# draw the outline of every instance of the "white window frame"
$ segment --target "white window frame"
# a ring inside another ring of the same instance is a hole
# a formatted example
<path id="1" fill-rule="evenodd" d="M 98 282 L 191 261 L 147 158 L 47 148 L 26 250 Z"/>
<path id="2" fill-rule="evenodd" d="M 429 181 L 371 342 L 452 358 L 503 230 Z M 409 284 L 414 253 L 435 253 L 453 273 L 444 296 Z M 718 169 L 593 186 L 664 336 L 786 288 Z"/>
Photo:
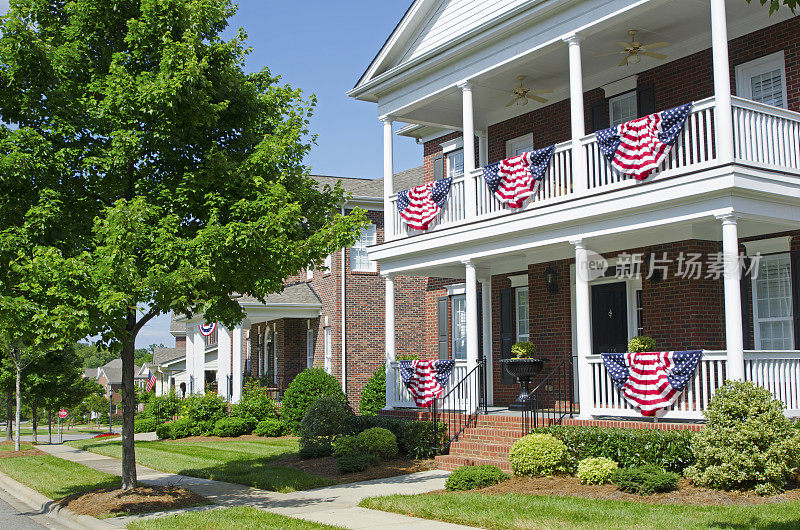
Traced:
<path id="1" fill-rule="evenodd" d="M 330 374 L 332 373 L 332 329 L 329 325 L 324 328 L 324 368 L 327 373 Z"/>
<path id="2" fill-rule="evenodd" d="M 788 288 L 789 300 L 789 315 L 785 317 L 774 317 L 760 318 L 758 312 L 757 283 L 759 278 L 754 276 L 751 280 L 751 296 L 753 315 L 754 341 L 756 350 L 766 350 L 761 346 L 760 322 L 775 322 L 788 321 L 789 325 L 789 332 L 790 346 L 786 350 L 790 350 L 794 348 L 794 325 L 793 304 L 791 282 L 791 266 L 790 255 L 786 253 L 763 255 L 760 258 L 760 263 L 765 263 L 771 261 L 788 260 L 789 264 L 789 284 Z M 760 276 L 760 272 L 757 276 Z"/>
<path id="3" fill-rule="evenodd" d="M 312 265 L 307 268 L 307 280 L 312 280 L 314 276 L 313 265 Z"/>
<path id="4" fill-rule="evenodd" d="M 752 90 L 751 79 L 755 76 L 778 69 L 781 71 L 782 99 L 783 104 L 780 108 L 787 109 L 787 96 L 785 62 L 784 51 L 782 50 L 736 66 L 735 70 L 736 88 L 737 96 L 752 100 Z"/>
<path id="5" fill-rule="evenodd" d="M 306 346 L 307 362 L 307 368 L 313 368 L 314 362 L 314 329 L 307 329 L 307 342 Z"/>
<path id="6" fill-rule="evenodd" d="M 609 117 L 609 126 L 612 127 L 621 123 L 624 123 L 630 120 L 624 120 L 620 122 L 615 123 L 615 118 L 613 110 L 613 103 L 623 100 L 632 98 L 634 102 L 634 106 L 636 110 L 634 113 L 634 120 L 638 115 L 638 108 L 637 93 L 634 89 L 633 91 L 626 92 L 610 98 L 608 99 Z"/>
<path id="7" fill-rule="evenodd" d="M 377 230 L 375 224 L 371 224 L 363 228 L 360 237 L 351 248 L 350 253 L 350 267 L 351 271 L 362 272 L 377 272 L 377 262 L 368 259 L 367 247 L 376 244 L 377 238 Z"/>
<path id="8" fill-rule="evenodd" d="M 325 271 L 326 274 L 331 273 L 332 261 L 332 256 L 333 255 L 329 254 L 325 257 L 323 264 L 326 270 Z"/>
<path id="9" fill-rule="evenodd" d="M 457 312 L 455 302 L 459 299 L 464 301 L 463 317 L 466 322 L 466 294 L 458 294 L 450 297 L 451 311 L 451 329 L 452 359 L 466 359 L 467 352 L 466 351 L 466 340 L 464 343 L 464 349 L 461 356 L 457 356 L 457 341 L 456 330 L 460 325 L 458 318 L 462 311 Z M 466 338 L 466 324 L 464 327 L 464 338 Z"/>
<path id="10" fill-rule="evenodd" d="M 527 151 L 532 151 L 534 142 L 533 133 L 529 133 L 506 141 L 506 157 L 509 158 L 518 155 L 520 150 Z"/>
<path id="11" fill-rule="evenodd" d="M 445 176 L 455 178 L 453 179 L 463 176 L 464 172 L 464 149 L 458 149 L 445 154 Z M 455 168 L 452 160 L 457 157 L 461 157 L 461 170 L 459 171 Z"/>
<path id="12" fill-rule="evenodd" d="M 520 304 L 520 294 L 525 293 L 527 297 L 529 292 L 528 287 L 519 287 L 515 289 L 515 320 L 516 342 L 530 341 L 530 301 L 528 297 L 527 309 L 528 333 L 520 333 L 520 310 L 519 312 Z"/>

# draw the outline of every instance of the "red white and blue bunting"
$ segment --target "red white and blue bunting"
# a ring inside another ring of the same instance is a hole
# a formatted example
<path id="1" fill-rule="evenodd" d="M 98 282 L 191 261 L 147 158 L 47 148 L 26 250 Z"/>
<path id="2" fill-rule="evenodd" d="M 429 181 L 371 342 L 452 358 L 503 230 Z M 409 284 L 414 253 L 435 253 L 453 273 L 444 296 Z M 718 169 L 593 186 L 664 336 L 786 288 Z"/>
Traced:
<path id="1" fill-rule="evenodd" d="M 452 182 L 452 177 L 442 179 L 399 192 L 397 196 L 397 206 L 399 214 L 409 228 L 417 230 L 426 230 L 439 214 L 450 191 Z"/>
<path id="2" fill-rule="evenodd" d="M 596 135 L 598 146 L 612 167 L 624 174 L 632 176 L 638 180 L 643 180 L 663 162 L 676 142 L 692 109 L 692 104 L 688 103 L 678 107 L 649 115 L 606 129 L 597 131 Z"/>
<path id="3" fill-rule="evenodd" d="M 200 324 L 199 327 L 200 333 L 204 336 L 208 336 L 212 335 L 212 334 L 216 328 L 217 324 L 215 321 L 214 323 L 208 324 Z"/>
<path id="4" fill-rule="evenodd" d="M 398 362 L 401 378 L 418 407 L 430 407 L 435 399 L 441 397 L 448 382 L 449 377 L 455 365 L 455 361 L 451 359 L 443 360 L 404 360 Z"/>
<path id="5" fill-rule="evenodd" d="M 536 151 L 524 153 L 483 167 L 483 177 L 489 189 L 499 201 L 511 208 L 520 208 L 527 198 L 536 194 L 543 178 L 549 168 L 555 147 L 554 145 Z"/>

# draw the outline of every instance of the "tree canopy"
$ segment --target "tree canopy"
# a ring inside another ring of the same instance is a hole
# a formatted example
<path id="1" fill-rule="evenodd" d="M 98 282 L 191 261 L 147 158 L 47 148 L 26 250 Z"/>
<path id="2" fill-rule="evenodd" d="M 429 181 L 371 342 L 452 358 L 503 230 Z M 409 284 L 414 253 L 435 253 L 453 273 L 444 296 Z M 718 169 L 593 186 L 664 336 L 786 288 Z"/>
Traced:
<path id="1" fill-rule="evenodd" d="M 792 13 L 796 13 L 797 6 L 798 0 L 759 0 L 762 6 L 769 3 L 769 13 L 770 15 L 776 11 L 781 8 L 781 4 L 785 5 Z M 753 0 L 747 0 L 748 4 Z"/>

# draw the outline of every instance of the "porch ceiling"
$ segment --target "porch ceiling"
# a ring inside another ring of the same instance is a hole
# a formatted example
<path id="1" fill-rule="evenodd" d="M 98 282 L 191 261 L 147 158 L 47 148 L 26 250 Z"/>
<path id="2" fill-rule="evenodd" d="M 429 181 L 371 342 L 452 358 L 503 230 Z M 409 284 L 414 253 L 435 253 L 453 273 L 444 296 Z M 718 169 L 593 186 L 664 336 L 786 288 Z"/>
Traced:
<path id="1" fill-rule="evenodd" d="M 674 1 L 653 0 L 608 20 L 601 21 L 583 32 L 582 57 L 584 90 L 594 89 L 711 47 L 709 0 L 681 0 L 679 10 Z M 472 79 L 476 129 L 485 129 L 490 125 L 569 98 L 569 83 L 567 47 L 561 40 L 549 44 L 533 53 L 514 59 L 487 72 L 479 74 Z M 457 129 L 461 127 L 461 92 L 457 87 L 452 87 L 442 92 L 422 100 L 395 115 L 397 121 L 440 126 Z M 726 3 L 730 38 L 735 38 L 789 18 L 792 14 L 787 10 L 781 10 L 770 18 L 767 10 L 756 1 L 749 5 L 743 0 L 730 0 Z M 658 51 L 669 56 L 664 62 L 644 56 L 639 64 L 618 67 L 622 55 L 600 57 L 596 55 L 622 50 L 616 42 L 631 40 L 627 32 L 632 29 L 638 30 L 637 40 L 646 43 L 666 41 L 671 45 Z M 534 89 L 551 89 L 555 93 L 542 95 L 549 101 L 544 104 L 530 102 L 524 106 L 504 107 L 512 98 L 518 75 L 525 75 L 525 86 Z"/>

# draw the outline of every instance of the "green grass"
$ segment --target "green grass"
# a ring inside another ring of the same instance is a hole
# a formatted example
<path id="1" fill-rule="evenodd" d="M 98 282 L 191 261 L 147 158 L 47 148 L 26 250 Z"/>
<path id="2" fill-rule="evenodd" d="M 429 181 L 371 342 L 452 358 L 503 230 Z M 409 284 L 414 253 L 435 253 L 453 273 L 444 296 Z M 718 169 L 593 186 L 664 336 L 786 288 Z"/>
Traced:
<path id="1" fill-rule="evenodd" d="M 333 530 L 341 528 L 292 518 L 267 512 L 250 507 L 237 507 L 232 508 L 202 511 L 169 516 L 130 523 L 127 528 L 135 530 L 181 530 L 186 528 L 215 530 L 226 529 L 236 530 L 243 529 L 276 529 L 299 530 Z"/>
<path id="2" fill-rule="evenodd" d="M 3 444 L 5 445 L 0 445 L 0 451 L 13 451 L 14 449 L 14 444 Z M 21 442 L 20 445 L 20 450 L 22 451 L 30 449 L 34 448 L 33 447 L 33 445 L 29 443 L 25 443 Z"/>
<path id="3" fill-rule="evenodd" d="M 442 493 L 426 495 L 397 495 L 364 499 L 359 506 L 423 518 L 492 529 L 549 528 L 639 528 L 643 529 L 710 528 L 750 528 L 793 529 L 800 527 L 800 501 L 754 506 L 724 506 L 654 505 L 628 501 L 598 500 L 582 498 L 507 494 L 493 495 L 474 493 L 451 494 Z"/>
<path id="4" fill-rule="evenodd" d="M 101 488 L 120 488 L 120 478 L 112 475 L 91 469 L 81 464 L 65 460 L 49 455 L 38 455 L 21 457 L 0 459 L 0 470 L 15 480 L 24 484 L 52 499 L 58 499 L 73 494 Z"/>
<path id="5" fill-rule="evenodd" d="M 333 481 L 290 468 L 271 465 L 271 461 L 278 457 L 296 453 L 298 449 L 297 439 L 238 440 L 233 439 L 229 441 L 166 441 L 136 442 L 136 460 L 139 464 L 166 472 L 241 484 L 283 493 L 333 485 Z M 67 442 L 74 447 L 121 459 L 122 450 L 120 439 L 111 441 L 97 440 L 83 440 Z"/>

